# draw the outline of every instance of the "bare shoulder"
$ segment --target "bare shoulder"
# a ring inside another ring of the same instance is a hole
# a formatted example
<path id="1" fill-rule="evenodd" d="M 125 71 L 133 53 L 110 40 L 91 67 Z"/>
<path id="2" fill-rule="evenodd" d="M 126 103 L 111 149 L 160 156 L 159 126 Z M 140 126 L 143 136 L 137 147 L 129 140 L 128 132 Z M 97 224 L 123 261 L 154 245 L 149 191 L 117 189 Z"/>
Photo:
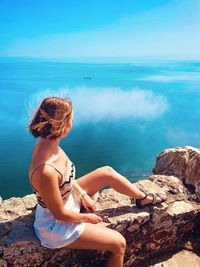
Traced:
<path id="1" fill-rule="evenodd" d="M 57 173 L 53 167 L 47 164 L 43 164 L 40 166 L 36 167 L 32 175 L 31 180 L 33 185 L 37 188 L 38 183 L 39 184 L 55 182 L 55 181 L 58 182 L 58 174 Z M 57 179 L 55 179 L 56 177 Z"/>

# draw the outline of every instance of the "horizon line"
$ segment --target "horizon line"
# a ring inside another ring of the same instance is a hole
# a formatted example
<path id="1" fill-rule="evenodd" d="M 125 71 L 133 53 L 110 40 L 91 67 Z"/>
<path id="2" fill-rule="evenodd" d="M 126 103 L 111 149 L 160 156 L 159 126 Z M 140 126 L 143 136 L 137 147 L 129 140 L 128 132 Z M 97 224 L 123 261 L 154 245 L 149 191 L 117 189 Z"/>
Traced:
<path id="1" fill-rule="evenodd" d="M 44 61 L 46 60 L 54 62 L 58 61 L 58 62 L 79 63 L 110 63 L 131 63 L 134 61 L 153 61 L 151 60 L 160 61 L 200 61 L 200 55 L 195 56 L 193 55 L 173 55 L 167 56 L 157 55 L 151 56 L 153 55 L 145 56 L 94 56 L 85 56 L 75 57 L 73 56 L 69 57 L 63 56 L 65 57 L 57 56 L 0 56 L 0 60 L 10 60 L 14 59 L 31 61 L 31 60 L 35 61 L 39 60 L 40 61 Z"/>

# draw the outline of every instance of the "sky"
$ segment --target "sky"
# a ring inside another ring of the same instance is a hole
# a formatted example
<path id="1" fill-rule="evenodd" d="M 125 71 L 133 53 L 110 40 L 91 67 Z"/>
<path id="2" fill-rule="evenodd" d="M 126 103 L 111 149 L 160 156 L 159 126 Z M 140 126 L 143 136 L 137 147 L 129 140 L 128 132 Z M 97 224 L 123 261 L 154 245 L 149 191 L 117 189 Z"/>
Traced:
<path id="1" fill-rule="evenodd" d="M 0 57 L 42 57 L 63 58 L 68 57 L 72 58 L 83 57 L 146 57 L 195 59 L 200 58 L 200 0 L 114 0 L 49 0 L 0 0 Z"/>

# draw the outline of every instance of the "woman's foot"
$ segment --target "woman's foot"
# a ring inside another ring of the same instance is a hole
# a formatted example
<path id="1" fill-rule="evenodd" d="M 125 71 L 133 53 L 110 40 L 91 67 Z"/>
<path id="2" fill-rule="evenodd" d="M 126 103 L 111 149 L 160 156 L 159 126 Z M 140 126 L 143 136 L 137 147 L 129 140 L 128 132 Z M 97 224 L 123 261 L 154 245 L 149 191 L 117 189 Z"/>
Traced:
<path id="1" fill-rule="evenodd" d="M 154 193 L 156 194 L 151 194 L 145 195 L 145 197 L 141 199 L 136 199 L 136 204 L 137 208 L 142 208 L 148 205 L 152 205 L 159 204 L 165 201 L 166 201 L 167 198 L 166 195 L 159 193 Z"/>

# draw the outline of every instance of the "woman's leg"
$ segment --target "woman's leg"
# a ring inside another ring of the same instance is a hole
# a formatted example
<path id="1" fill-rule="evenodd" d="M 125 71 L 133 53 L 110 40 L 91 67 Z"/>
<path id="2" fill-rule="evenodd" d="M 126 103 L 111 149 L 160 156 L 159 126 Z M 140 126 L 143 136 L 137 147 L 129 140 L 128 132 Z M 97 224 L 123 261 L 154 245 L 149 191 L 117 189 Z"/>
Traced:
<path id="1" fill-rule="evenodd" d="M 138 199 L 144 198 L 145 194 L 143 192 L 136 188 L 136 186 L 131 183 L 124 177 L 118 173 L 113 169 L 110 167 L 106 166 L 98 169 L 78 179 L 77 178 L 77 182 L 88 194 L 88 195 L 92 196 L 101 189 L 108 185 L 109 185 L 118 192 L 122 194 L 124 194 L 133 198 Z M 152 197 L 148 195 L 148 197 L 140 203 L 143 205 L 153 202 L 152 201 Z M 161 198 L 157 197 L 155 202 L 161 202 Z"/>
<path id="2" fill-rule="evenodd" d="M 118 232 L 100 225 L 87 223 L 84 231 L 80 237 L 71 244 L 65 247 L 73 249 L 103 250 L 110 251 L 111 253 L 106 266 L 109 267 L 122 267 L 126 244 L 126 242 L 123 236 Z"/>

